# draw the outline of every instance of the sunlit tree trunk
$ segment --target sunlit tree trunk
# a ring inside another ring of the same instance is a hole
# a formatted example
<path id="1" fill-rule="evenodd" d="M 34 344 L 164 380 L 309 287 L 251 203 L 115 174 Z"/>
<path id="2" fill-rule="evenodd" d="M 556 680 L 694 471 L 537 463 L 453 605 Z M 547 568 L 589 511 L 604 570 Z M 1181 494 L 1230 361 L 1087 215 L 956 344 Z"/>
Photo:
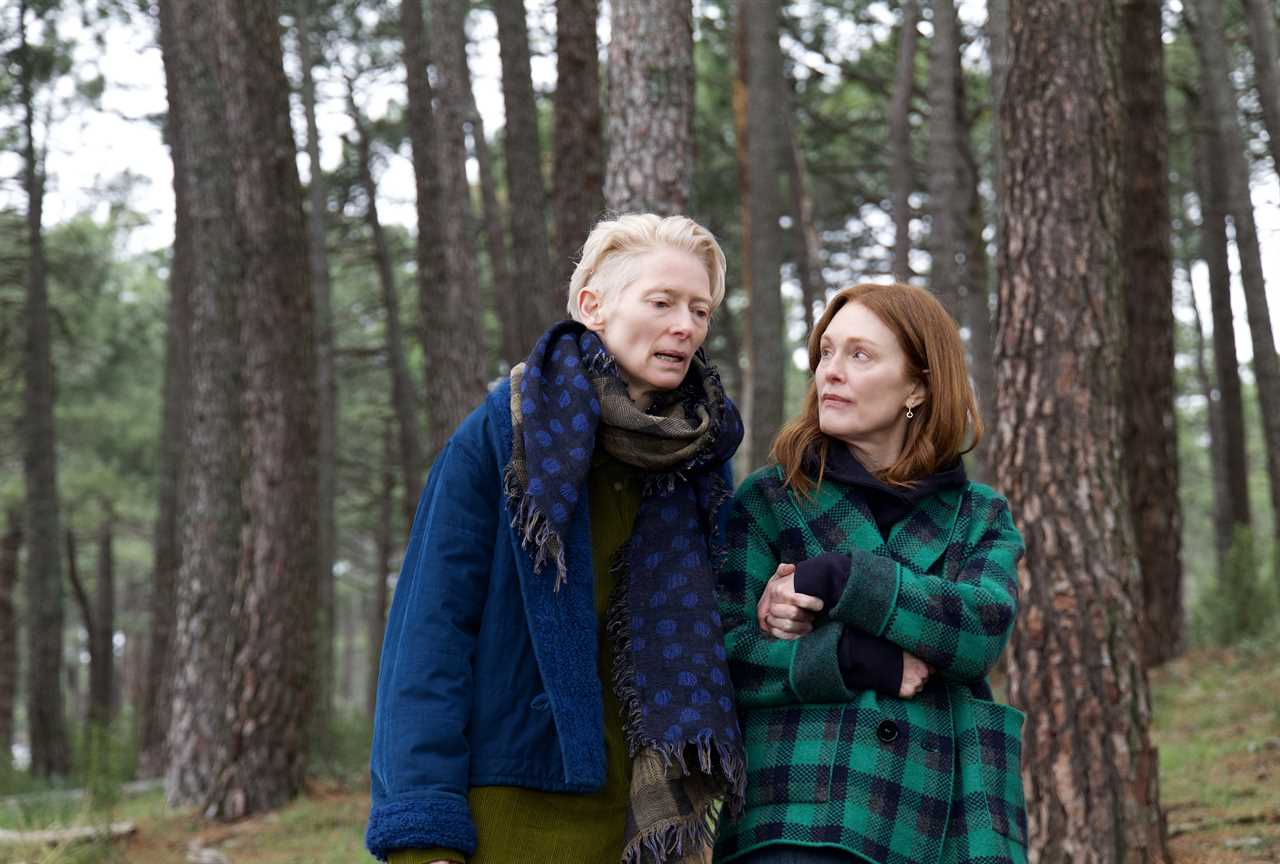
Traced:
<path id="1" fill-rule="evenodd" d="M 1248 22 L 1247 31 L 1254 61 L 1255 79 L 1267 131 L 1270 150 L 1275 170 L 1280 171 L 1280 60 L 1277 56 L 1275 25 L 1276 10 L 1274 2 L 1267 0 L 1242 0 Z"/>

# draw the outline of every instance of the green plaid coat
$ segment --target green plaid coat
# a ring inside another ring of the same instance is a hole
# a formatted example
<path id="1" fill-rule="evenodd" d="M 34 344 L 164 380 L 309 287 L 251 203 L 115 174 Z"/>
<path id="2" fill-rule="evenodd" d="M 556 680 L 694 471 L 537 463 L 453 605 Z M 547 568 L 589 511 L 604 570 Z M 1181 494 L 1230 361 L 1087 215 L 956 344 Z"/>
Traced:
<path id="1" fill-rule="evenodd" d="M 878 864 L 1025 862 L 1026 820 L 1020 773 L 1022 712 L 990 700 L 985 677 L 1003 650 L 1015 619 L 1018 591 L 1016 566 L 1024 547 L 1003 497 L 980 483 L 943 491 L 926 498 L 883 539 L 857 488 L 828 480 L 806 501 L 785 489 L 780 470 L 775 465 L 750 475 L 736 493 L 728 534 L 729 550 L 720 578 L 720 605 L 746 748 L 748 774 L 745 811 L 738 820 L 721 825 L 716 861 L 728 861 L 755 848 L 778 843 L 841 847 Z M 852 574 L 841 600 L 820 615 L 812 633 L 798 640 L 774 640 L 757 629 L 755 607 L 766 583 L 780 562 L 798 562 L 832 550 L 852 556 Z M 885 638 L 932 665 L 937 671 L 919 696 L 908 700 L 844 687 L 837 660 L 837 641 L 844 626 Z"/>

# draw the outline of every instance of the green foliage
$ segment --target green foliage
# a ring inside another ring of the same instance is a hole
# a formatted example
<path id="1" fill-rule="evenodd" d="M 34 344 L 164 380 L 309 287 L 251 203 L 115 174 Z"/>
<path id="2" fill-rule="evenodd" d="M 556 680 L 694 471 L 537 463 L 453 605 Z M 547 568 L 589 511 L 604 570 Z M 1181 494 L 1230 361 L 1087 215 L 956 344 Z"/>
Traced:
<path id="1" fill-rule="evenodd" d="M 1258 636 L 1274 618 L 1277 600 L 1271 587 L 1263 584 L 1253 531 L 1243 527 L 1237 527 L 1224 564 L 1213 586 L 1202 594 L 1193 611 L 1193 638 L 1200 643 L 1227 646 Z"/>

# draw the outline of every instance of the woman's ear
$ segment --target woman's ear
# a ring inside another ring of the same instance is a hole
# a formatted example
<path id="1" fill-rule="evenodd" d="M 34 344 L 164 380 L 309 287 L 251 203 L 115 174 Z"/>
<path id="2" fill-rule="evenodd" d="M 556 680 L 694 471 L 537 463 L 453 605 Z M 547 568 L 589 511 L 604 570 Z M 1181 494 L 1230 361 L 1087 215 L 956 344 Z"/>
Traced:
<path id="1" fill-rule="evenodd" d="M 928 394 L 928 386 L 925 378 L 921 378 L 914 383 L 912 388 L 909 392 L 905 401 L 906 407 L 913 410 L 917 408 L 927 400 Z"/>
<path id="2" fill-rule="evenodd" d="M 600 291 L 592 285 L 588 284 L 583 286 L 578 295 L 579 320 L 590 330 L 597 331 L 603 329 L 605 323 L 604 306 L 604 301 Z"/>

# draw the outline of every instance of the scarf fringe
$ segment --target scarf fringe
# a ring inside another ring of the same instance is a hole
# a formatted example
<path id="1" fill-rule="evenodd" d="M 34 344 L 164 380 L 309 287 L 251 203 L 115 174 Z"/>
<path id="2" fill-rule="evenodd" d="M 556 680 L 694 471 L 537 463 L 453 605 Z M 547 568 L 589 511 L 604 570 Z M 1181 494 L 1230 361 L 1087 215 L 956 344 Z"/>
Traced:
<path id="1" fill-rule="evenodd" d="M 637 835 L 624 848 L 621 858 L 622 864 L 642 864 L 647 861 L 660 862 L 678 860 L 684 856 L 687 848 L 691 851 L 704 846 L 713 846 L 722 812 L 709 805 L 700 812 L 672 824 L 668 824 Z"/>
<path id="2" fill-rule="evenodd" d="M 539 571 L 550 561 L 554 562 L 556 570 L 554 589 L 557 593 L 567 580 L 567 570 L 563 542 L 552 523 L 538 507 L 532 496 L 527 495 L 520 485 L 514 463 L 509 463 L 504 470 L 503 480 L 504 494 L 512 514 L 511 525 L 520 537 L 521 545 L 533 558 L 535 572 Z"/>

